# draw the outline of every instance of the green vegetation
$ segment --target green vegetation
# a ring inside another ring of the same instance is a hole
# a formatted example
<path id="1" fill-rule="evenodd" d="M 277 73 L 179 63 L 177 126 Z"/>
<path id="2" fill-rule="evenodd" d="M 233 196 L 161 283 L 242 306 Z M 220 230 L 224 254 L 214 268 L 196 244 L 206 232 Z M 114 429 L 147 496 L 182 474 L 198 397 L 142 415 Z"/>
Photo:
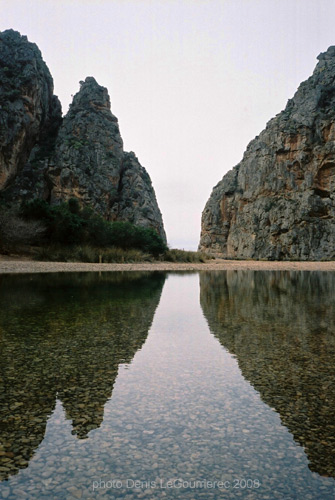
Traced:
<path id="1" fill-rule="evenodd" d="M 55 245 L 71 246 L 76 245 L 88 245 L 97 248 L 106 248 L 115 247 L 125 250 L 136 249 L 157 257 L 165 252 L 167 248 L 163 240 L 153 229 L 140 227 L 134 225 L 128 222 L 109 222 L 93 212 L 90 208 L 81 208 L 77 199 L 71 199 L 65 203 L 55 206 L 51 206 L 44 200 L 36 199 L 22 205 L 21 214 L 25 219 L 39 220 L 46 226 L 46 239 L 48 243 Z"/>
<path id="2" fill-rule="evenodd" d="M 71 137 L 65 141 L 68 146 L 70 147 L 74 147 L 75 149 L 79 149 L 89 144 L 89 141 L 87 140 L 81 140 L 74 136 L 72 137 Z"/>
<path id="3" fill-rule="evenodd" d="M 155 259 L 153 255 L 136 249 L 124 249 L 116 247 L 104 248 L 99 248 L 88 245 L 81 245 L 63 246 L 56 244 L 42 247 L 35 253 L 34 258 L 36 260 L 60 262 L 77 262 L 100 263 L 124 263 L 147 262 L 153 262 Z M 177 262 L 204 263 L 209 257 L 202 253 L 175 249 L 167 250 L 159 256 L 159 261 Z"/>
<path id="4" fill-rule="evenodd" d="M 20 211 L 12 210 L 0 203 L 0 253 L 22 253 L 34 256 L 36 260 L 97 263 L 150 262 L 155 260 L 173 262 L 203 263 L 210 258 L 205 253 L 173 249 L 169 249 L 161 238 L 154 230 L 136 226 L 128 222 L 108 222 L 98 215 L 90 208 L 81 208 L 76 198 L 56 206 L 49 205 L 46 201 L 38 199 L 22 204 Z"/>
<path id="5" fill-rule="evenodd" d="M 170 249 L 165 252 L 163 256 L 163 260 L 171 262 L 189 262 L 194 263 L 198 262 L 203 263 L 208 259 L 213 258 L 201 252 L 190 251 L 175 249 Z"/>

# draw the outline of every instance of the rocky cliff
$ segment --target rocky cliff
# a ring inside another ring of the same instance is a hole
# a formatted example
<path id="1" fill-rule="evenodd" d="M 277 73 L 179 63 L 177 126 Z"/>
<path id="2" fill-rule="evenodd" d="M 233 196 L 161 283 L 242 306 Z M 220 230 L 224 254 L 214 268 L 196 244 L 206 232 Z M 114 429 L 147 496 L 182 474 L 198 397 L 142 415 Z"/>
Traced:
<path id="1" fill-rule="evenodd" d="M 154 228 L 166 240 L 162 219 L 149 175 L 140 164 L 134 154 L 124 152 L 117 119 L 110 110 L 110 101 L 107 89 L 97 84 L 93 77 L 88 77 L 81 85 L 80 91 L 74 96 L 72 104 L 60 128 L 54 151 L 50 157 L 47 179 L 51 204 L 74 197 L 80 200 L 82 204 L 91 206 L 108 220 L 117 220 L 128 221 L 137 225 Z"/>
<path id="2" fill-rule="evenodd" d="M 166 241 L 162 218 L 150 178 L 133 153 L 124 152 L 117 119 L 112 113 L 107 89 L 99 85 L 92 76 L 80 83 L 80 90 L 74 97 L 66 116 L 62 120 L 60 105 L 57 98 L 52 95 L 52 79 L 37 47 L 18 33 L 10 30 L 1 34 L 2 45 L 1 56 L 5 64 L 12 62 L 10 73 L 7 67 L 1 67 L 2 73 L 8 77 L 1 89 L 2 102 L 1 114 L 0 189 L 5 200 L 18 203 L 40 197 L 54 205 L 72 198 L 77 198 L 82 206 L 90 206 L 106 219 L 111 221 L 122 220 L 153 229 Z"/>
<path id="3" fill-rule="evenodd" d="M 12 30 L 0 33 L 0 190 L 5 188 L 16 175 L 24 166 L 33 147 L 38 143 L 54 137 L 61 122 L 61 106 L 57 97 L 53 95 L 53 80 L 37 46 L 32 43 L 28 42 L 27 38 Z"/>
<path id="4" fill-rule="evenodd" d="M 225 175 L 221 181 L 215 186 L 202 214 L 200 250 L 228 258 L 320 260 L 335 260 L 335 47 L 331 47 L 317 57 L 319 61 L 311 77 L 300 85 L 293 99 L 289 100 L 285 109 L 268 123 L 264 131 L 249 144 L 241 162 Z"/>

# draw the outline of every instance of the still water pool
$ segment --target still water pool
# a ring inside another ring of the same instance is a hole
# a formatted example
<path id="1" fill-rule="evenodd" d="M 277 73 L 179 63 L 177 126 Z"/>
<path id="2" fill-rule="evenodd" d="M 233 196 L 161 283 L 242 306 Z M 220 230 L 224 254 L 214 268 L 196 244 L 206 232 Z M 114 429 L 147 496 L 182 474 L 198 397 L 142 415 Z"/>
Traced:
<path id="1" fill-rule="evenodd" d="M 272 499 L 335 500 L 335 273 L 229 271 L 189 273 L 107 273 L 0 276 L 0 498 L 9 500 L 138 499 Z"/>

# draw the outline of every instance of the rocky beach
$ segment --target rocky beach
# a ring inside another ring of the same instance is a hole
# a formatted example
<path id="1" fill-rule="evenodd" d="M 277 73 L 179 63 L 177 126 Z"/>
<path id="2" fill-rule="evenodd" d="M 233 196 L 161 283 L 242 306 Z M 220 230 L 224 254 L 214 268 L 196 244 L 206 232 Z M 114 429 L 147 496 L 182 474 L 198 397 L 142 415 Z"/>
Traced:
<path id="1" fill-rule="evenodd" d="M 233 260 L 216 259 L 210 260 L 204 263 L 174 263 L 170 262 L 116 263 L 104 263 L 54 262 L 49 262 L 35 261 L 27 259 L 22 259 L 14 257 L 0 256 L 0 274 L 9 273 L 41 273 L 64 272 L 102 272 L 125 271 L 207 271 L 249 270 L 270 271 L 335 271 L 335 262 L 317 262 L 269 261 Z"/>

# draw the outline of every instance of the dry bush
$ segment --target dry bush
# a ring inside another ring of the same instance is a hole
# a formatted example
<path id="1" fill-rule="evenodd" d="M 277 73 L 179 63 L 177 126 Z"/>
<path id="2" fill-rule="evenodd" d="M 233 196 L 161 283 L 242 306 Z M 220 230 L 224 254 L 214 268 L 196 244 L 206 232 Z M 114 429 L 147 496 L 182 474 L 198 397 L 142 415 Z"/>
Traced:
<path id="1" fill-rule="evenodd" d="M 33 245 L 40 242 L 46 231 L 45 225 L 41 221 L 25 220 L 19 217 L 17 213 L 12 210 L 2 208 L 0 211 L 0 251 L 5 252 L 10 251 L 14 251 L 22 245 Z"/>
<path id="2" fill-rule="evenodd" d="M 149 262 L 153 261 L 153 256 L 136 249 L 130 249 L 126 250 L 114 247 L 106 248 L 98 248 L 88 245 L 61 246 L 59 245 L 50 245 L 42 247 L 36 252 L 35 257 L 36 260 L 50 261 L 67 262 L 111 263 L 136 262 Z"/>
<path id="3" fill-rule="evenodd" d="M 211 257 L 201 252 L 194 251 L 190 251 L 175 249 L 169 249 L 163 254 L 162 260 L 170 262 L 178 262 L 203 263 L 212 258 Z"/>

